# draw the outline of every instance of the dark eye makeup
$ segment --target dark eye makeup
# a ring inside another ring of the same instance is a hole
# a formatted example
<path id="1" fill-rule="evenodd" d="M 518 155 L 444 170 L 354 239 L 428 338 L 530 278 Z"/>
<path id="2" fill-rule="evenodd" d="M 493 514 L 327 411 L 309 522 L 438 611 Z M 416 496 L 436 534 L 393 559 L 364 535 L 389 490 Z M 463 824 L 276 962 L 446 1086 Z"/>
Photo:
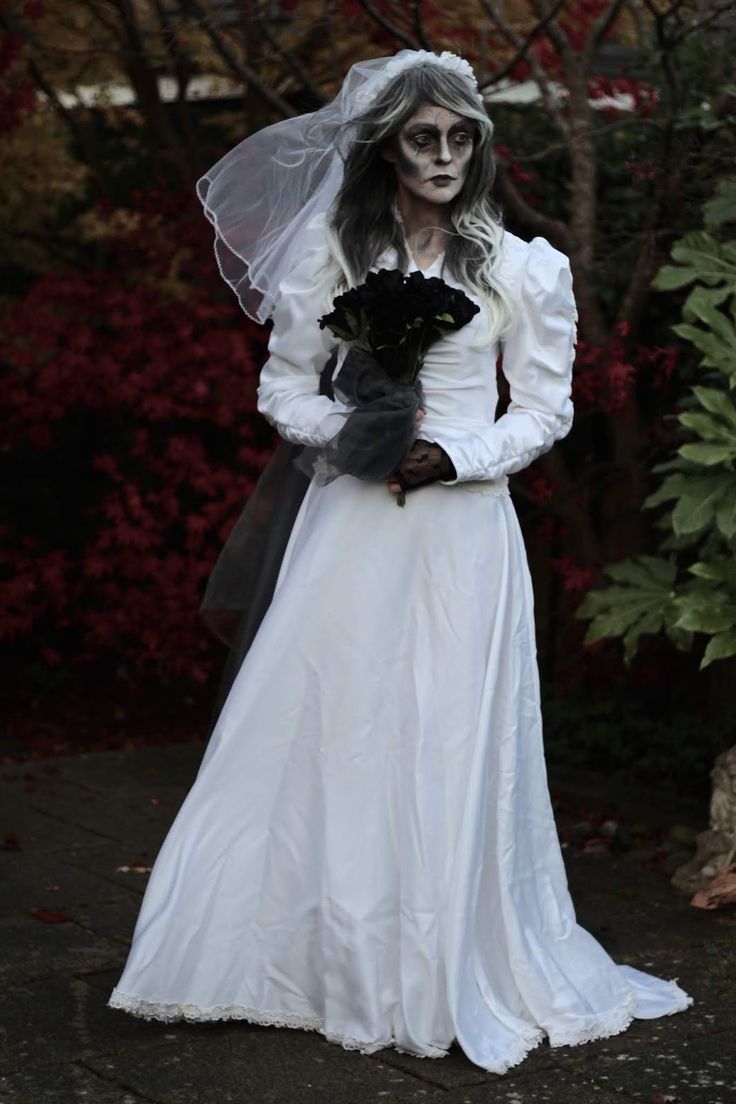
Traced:
<path id="1" fill-rule="evenodd" d="M 437 139 L 438 133 L 435 128 L 413 131 L 404 137 L 417 148 L 427 148 L 430 144 Z M 472 142 L 473 138 L 472 132 L 467 129 L 462 129 L 455 131 L 451 129 L 448 134 L 448 140 L 452 143 L 460 145 L 464 145 Z"/>

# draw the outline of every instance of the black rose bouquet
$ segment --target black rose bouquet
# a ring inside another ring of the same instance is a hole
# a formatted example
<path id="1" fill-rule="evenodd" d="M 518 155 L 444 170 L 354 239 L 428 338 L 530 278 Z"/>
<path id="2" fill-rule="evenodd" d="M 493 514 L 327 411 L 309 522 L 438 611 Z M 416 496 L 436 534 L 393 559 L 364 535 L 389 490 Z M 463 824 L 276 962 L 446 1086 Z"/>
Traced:
<path id="1" fill-rule="evenodd" d="M 352 344 L 333 383 L 335 397 L 355 408 L 340 431 L 316 457 L 303 455 L 299 465 L 306 471 L 308 462 L 319 483 L 325 484 L 343 473 L 370 480 L 384 479 L 396 471 L 416 438 L 417 414 L 424 402 L 419 373 L 429 347 L 441 337 L 464 327 L 480 309 L 461 291 L 451 287 L 438 277 L 426 278 L 419 270 L 405 277 L 400 271 L 383 269 L 368 275 L 364 283 L 335 298 L 332 311 L 319 319 L 319 325 Z M 404 505 L 403 491 L 397 498 L 398 505 Z"/>

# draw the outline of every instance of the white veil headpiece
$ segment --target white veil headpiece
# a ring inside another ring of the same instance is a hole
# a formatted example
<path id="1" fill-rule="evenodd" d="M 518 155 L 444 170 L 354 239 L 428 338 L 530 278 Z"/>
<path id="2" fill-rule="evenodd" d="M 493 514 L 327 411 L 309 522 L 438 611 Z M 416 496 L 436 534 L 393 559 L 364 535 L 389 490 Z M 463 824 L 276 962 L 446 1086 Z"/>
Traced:
<path id="1" fill-rule="evenodd" d="M 240 142 L 199 179 L 196 187 L 206 215 L 215 228 L 215 253 L 220 273 L 236 295 L 247 316 L 264 323 L 272 314 L 280 285 L 293 266 L 302 230 L 316 215 L 326 213 L 336 197 L 343 179 L 345 126 L 368 109 L 383 88 L 406 68 L 430 62 L 466 77 L 481 100 L 473 70 L 466 60 L 450 52 L 436 53 L 406 49 L 394 55 L 358 62 L 351 67 L 336 98 L 319 110 L 272 124 Z"/>

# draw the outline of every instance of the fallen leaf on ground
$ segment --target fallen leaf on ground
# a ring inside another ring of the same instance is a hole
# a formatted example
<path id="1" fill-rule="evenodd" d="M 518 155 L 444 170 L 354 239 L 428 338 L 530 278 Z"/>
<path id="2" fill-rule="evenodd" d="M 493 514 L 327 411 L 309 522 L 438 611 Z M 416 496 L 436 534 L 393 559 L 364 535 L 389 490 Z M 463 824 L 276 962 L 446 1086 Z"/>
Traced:
<path id="1" fill-rule="evenodd" d="M 697 892 L 689 902 L 693 907 L 705 909 L 714 909 L 736 903 L 736 863 L 726 870 L 722 871 L 715 876 L 709 885 Z"/>
<path id="2" fill-rule="evenodd" d="M 59 923 L 72 921 L 73 917 L 66 913 L 61 911 L 55 911 L 41 908 L 32 913 L 33 917 L 45 923 Z"/>
<path id="3" fill-rule="evenodd" d="M 141 864 L 132 864 L 130 865 L 123 865 L 116 868 L 116 872 L 122 872 L 126 873 L 130 872 L 137 873 L 149 873 L 152 868 Z"/>

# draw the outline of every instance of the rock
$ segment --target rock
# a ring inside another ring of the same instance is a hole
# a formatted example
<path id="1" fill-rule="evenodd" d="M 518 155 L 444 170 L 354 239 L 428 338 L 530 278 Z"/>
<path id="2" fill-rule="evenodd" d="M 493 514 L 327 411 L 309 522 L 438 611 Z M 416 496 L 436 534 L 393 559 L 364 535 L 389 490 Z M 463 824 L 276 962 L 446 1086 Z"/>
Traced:
<path id="1" fill-rule="evenodd" d="M 635 846 L 624 856 L 622 861 L 629 863 L 643 863 L 653 862 L 660 851 L 660 844 L 655 841 L 641 846 Z"/>
<path id="2" fill-rule="evenodd" d="M 630 851 L 634 846 L 634 841 L 632 836 L 629 832 L 623 825 L 619 823 L 612 841 L 612 846 L 615 851 L 622 852 Z"/>
<path id="3" fill-rule="evenodd" d="M 582 850 L 584 854 L 609 854 L 610 850 L 609 841 L 600 837 L 592 837 L 584 843 Z"/>
<path id="4" fill-rule="evenodd" d="M 687 847 L 695 847 L 697 837 L 698 833 L 696 829 L 688 825 L 680 824 L 675 824 L 670 829 L 668 833 L 668 840 L 675 844 L 678 844 Z"/>
<path id="5" fill-rule="evenodd" d="M 570 830 L 570 843 L 581 845 L 592 833 L 592 824 L 588 821 L 580 821 L 573 825 Z"/>
<path id="6" fill-rule="evenodd" d="M 716 875 L 727 869 L 736 853 L 736 745 L 717 756 L 711 775 L 713 784 L 710 808 L 710 830 L 696 834 L 695 840 L 697 848 L 696 853 L 689 861 L 675 870 L 671 880 L 673 885 L 689 893 L 694 893 L 708 885 Z"/>
<path id="7" fill-rule="evenodd" d="M 617 821 L 610 819 L 603 822 L 600 827 L 600 834 L 605 837 L 613 837 L 616 835 L 619 826 Z"/>
<path id="8" fill-rule="evenodd" d="M 689 860 L 691 856 L 691 852 L 681 849 L 673 851 L 665 856 L 659 865 L 663 873 L 670 875 L 674 874 L 676 870 Z"/>

